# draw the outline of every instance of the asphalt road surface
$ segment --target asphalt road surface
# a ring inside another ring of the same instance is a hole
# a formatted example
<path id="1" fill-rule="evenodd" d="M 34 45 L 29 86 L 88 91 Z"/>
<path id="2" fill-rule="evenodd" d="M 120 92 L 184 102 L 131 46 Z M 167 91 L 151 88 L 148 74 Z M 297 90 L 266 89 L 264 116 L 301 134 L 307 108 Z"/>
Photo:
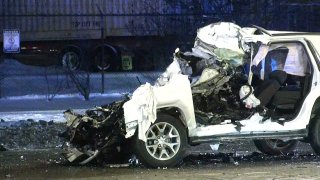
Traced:
<path id="1" fill-rule="evenodd" d="M 320 157 L 313 154 L 308 144 L 301 143 L 295 153 L 287 155 L 275 156 L 268 156 L 257 153 L 250 143 L 238 143 L 241 147 L 236 149 L 245 150 L 249 151 L 233 151 L 237 143 L 225 146 L 221 153 L 211 154 L 213 153 L 204 153 L 203 147 L 193 149 L 180 166 L 175 168 L 167 168 L 149 169 L 140 165 L 124 164 L 102 165 L 73 166 L 67 163 L 60 154 L 61 150 L 57 149 L 16 151 L 10 150 L 0 152 L 0 179 L 151 179 L 155 180 L 160 179 L 320 179 Z M 248 145 L 245 149 L 244 146 Z"/>

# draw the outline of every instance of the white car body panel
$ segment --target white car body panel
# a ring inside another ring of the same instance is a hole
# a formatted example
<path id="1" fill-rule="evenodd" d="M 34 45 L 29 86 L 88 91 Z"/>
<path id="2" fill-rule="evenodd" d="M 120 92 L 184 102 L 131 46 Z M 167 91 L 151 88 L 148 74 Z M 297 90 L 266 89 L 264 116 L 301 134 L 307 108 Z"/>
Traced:
<path id="1" fill-rule="evenodd" d="M 156 109 L 159 109 L 169 107 L 173 107 L 178 108 L 183 117 L 181 119 L 187 128 L 189 133 L 189 137 L 206 137 L 213 136 L 234 135 L 262 133 L 283 132 L 302 130 L 306 129 L 310 120 L 312 108 L 320 94 L 320 88 L 318 80 L 320 77 L 319 71 L 316 60 L 309 48 L 305 49 L 309 56 L 313 69 L 312 80 L 312 84 L 310 92 L 305 99 L 297 116 L 292 120 L 283 124 L 268 119 L 262 122 L 263 117 L 256 113 L 248 119 L 239 121 L 242 126 L 239 130 L 235 124 L 224 122 L 218 125 L 198 126 L 197 125 L 195 118 L 192 96 L 191 87 L 188 76 L 181 74 L 177 68 L 168 68 L 166 72 L 164 73 L 168 81 L 163 84 L 165 85 L 157 86 L 159 85 L 153 86 L 153 95 L 157 102 Z M 313 45 L 317 51 L 320 51 L 320 37 L 311 35 L 298 35 L 293 32 L 282 32 L 285 33 L 292 33 L 292 35 L 280 36 L 254 35 L 249 36 L 248 34 L 242 38 L 247 42 L 255 42 L 259 41 L 265 44 L 275 42 L 280 42 L 299 41 L 306 47 L 308 46 L 305 40 L 309 40 Z M 125 115 L 125 120 L 126 124 L 132 123 L 137 115 L 132 109 L 137 109 L 136 105 L 132 104 L 131 100 L 125 104 L 131 104 L 130 107 L 124 105 Z M 148 130 L 145 127 L 142 129 L 139 127 L 144 133 Z M 140 133 L 139 138 L 143 140 L 145 139 Z M 132 130 L 127 137 L 133 136 Z M 131 129 L 138 125 L 140 123 L 132 125 Z M 271 33 L 280 33 L 276 31 L 271 31 Z M 148 124 L 154 122 L 150 120 Z M 237 51 L 241 51 L 240 49 L 236 49 Z M 131 110 L 127 108 L 132 108 Z"/>
<path id="2" fill-rule="evenodd" d="M 194 111 L 192 96 L 189 79 L 186 75 L 179 74 L 175 75 L 174 75 L 168 84 L 164 86 L 155 88 L 154 90 L 155 96 L 158 102 L 158 106 L 157 107 L 158 109 L 168 107 L 174 107 L 178 108 L 181 113 L 183 117 L 182 117 L 185 121 L 185 126 L 186 124 L 189 129 L 194 129 L 196 126 Z"/>
<path id="3" fill-rule="evenodd" d="M 174 107 L 178 109 L 183 117 L 185 125 L 190 129 L 196 128 L 196 124 L 193 104 L 191 88 L 190 82 L 188 76 L 180 74 L 180 68 L 178 63 L 175 59 L 171 64 L 158 80 L 156 85 L 150 87 L 148 83 L 145 85 L 141 85 L 133 94 L 132 98 L 127 102 L 123 105 L 127 133 L 126 138 L 133 136 L 136 130 L 136 126 L 139 126 L 139 139 L 146 141 L 145 140 L 145 133 L 148 129 L 151 124 L 155 121 L 157 112 L 152 109 L 154 108 L 159 109 L 169 107 Z M 141 102 L 141 99 L 145 99 L 146 96 L 149 97 L 148 100 Z M 148 109 L 150 102 L 152 102 L 152 106 L 156 106 Z M 140 115 L 142 114 L 149 114 L 146 116 Z M 152 100 L 149 98 L 154 98 Z"/>

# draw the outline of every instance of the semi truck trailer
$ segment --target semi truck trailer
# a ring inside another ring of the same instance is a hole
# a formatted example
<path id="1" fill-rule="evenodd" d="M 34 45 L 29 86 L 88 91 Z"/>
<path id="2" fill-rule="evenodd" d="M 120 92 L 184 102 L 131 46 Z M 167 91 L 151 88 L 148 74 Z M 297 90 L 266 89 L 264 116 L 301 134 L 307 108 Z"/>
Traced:
<path id="1" fill-rule="evenodd" d="M 188 27 L 194 22 L 193 15 L 184 14 L 165 0 L 156 1 L 112 0 L 105 1 L 81 0 L 45 0 L 41 1 L 33 0 L 5 0 L 0 2 L 0 30 L 16 30 L 20 32 L 20 52 L 12 54 L 3 54 L 14 58 L 26 64 L 47 65 L 60 65 L 74 70 L 78 69 L 103 70 L 150 70 L 154 68 L 155 61 L 162 61 L 171 55 L 165 52 L 171 52 L 170 47 L 175 48 L 178 37 L 188 32 Z M 3 40 L 3 32 L 0 36 L 0 41 Z M 182 22 L 190 22 L 186 24 Z"/>

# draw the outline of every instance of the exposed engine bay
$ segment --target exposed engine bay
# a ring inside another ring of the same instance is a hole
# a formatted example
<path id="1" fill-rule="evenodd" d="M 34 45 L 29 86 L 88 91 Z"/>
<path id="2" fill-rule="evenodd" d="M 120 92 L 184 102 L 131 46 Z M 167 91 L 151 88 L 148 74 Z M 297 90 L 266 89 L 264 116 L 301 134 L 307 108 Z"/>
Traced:
<path id="1" fill-rule="evenodd" d="M 257 45 L 253 45 L 253 41 L 251 48 L 244 40 L 246 35 L 251 34 L 256 30 L 247 28 L 243 29 L 232 23 L 217 23 L 199 29 L 196 40 L 191 52 L 181 52 L 178 48 L 173 56 L 179 63 L 182 75 L 188 75 L 190 80 L 193 99 L 194 108 L 197 122 L 205 125 L 209 125 L 219 124 L 225 120 L 229 120 L 234 121 L 244 119 L 251 115 L 255 111 L 253 107 L 257 107 L 260 103 L 258 99 L 253 96 L 253 87 L 243 85 L 248 84 L 249 72 L 248 66 L 251 62 L 253 54 L 256 49 Z M 249 90 L 243 91 L 245 88 L 249 88 Z"/>
<path id="2" fill-rule="evenodd" d="M 183 66 L 191 67 L 192 73 L 188 72 L 185 68 L 182 73 L 190 76 L 194 107 L 196 118 L 198 123 L 206 125 L 209 124 L 213 125 L 215 124 L 219 124 L 226 119 L 237 120 L 243 119 L 249 116 L 252 112 L 244 106 L 239 95 L 239 91 L 242 86 L 247 83 L 248 78 L 244 71 L 244 67 L 241 65 L 236 67 L 229 64 L 228 61 L 218 60 L 217 57 L 213 56 L 208 59 L 203 59 L 191 55 L 187 56 L 184 54 L 191 54 L 179 52 L 176 55 Z"/>

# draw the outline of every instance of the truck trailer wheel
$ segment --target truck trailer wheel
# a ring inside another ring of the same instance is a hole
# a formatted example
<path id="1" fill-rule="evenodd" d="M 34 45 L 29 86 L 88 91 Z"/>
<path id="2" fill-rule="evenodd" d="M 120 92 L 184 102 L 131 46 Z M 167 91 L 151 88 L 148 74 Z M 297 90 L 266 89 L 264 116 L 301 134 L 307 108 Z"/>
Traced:
<path id="1" fill-rule="evenodd" d="M 135 152 L 139 160 L 146 166 L 155 168 L 158 167 L 171 167 L 175 166 L 181 162 L 184 157 L 185 153 L 185 149 L 187 145 L 187 134 L 185 128 L 179 120 L 169 115 L 165 114 L 159 114 L 157 119 L 155 123 L 151 125 L 146 134 L 146 142 L 139 140 L 136 133 L 134 141 Z"/>
<path id="2" fill-rule="evenodd" d="M 117 51 L 114 47 L 110 46 L 105 46 L 103 50 L 101 49 L 103 48 L 98 48 L 95 53 L 93 57 L 93 61 L 94 69 L 95 69 L 99 71 L 106 71 L 117 70 L 118 68 L 118 62 L 119 56 Z"/>
<path id="3" fill-rule="evenodd" d="M 278 139 L 262 139 L 260 140 L 254 140 L 254 143 L 258 150 L 265 154 L 272 155 L 277 155 L 286 154 L 291 152 L 296 148 L 298 140 L 293 140 L 285 141 Z"/>
<path id="4" fill-rule="evenodd" d="M 80 50 L 73 48 L 69 48 L 65 50 L 64 50 L 61 56 L 61 63 L 63 68 L 70 70 L 77 70 L 81 68 L 82 63 L 82 59 Z"/>

